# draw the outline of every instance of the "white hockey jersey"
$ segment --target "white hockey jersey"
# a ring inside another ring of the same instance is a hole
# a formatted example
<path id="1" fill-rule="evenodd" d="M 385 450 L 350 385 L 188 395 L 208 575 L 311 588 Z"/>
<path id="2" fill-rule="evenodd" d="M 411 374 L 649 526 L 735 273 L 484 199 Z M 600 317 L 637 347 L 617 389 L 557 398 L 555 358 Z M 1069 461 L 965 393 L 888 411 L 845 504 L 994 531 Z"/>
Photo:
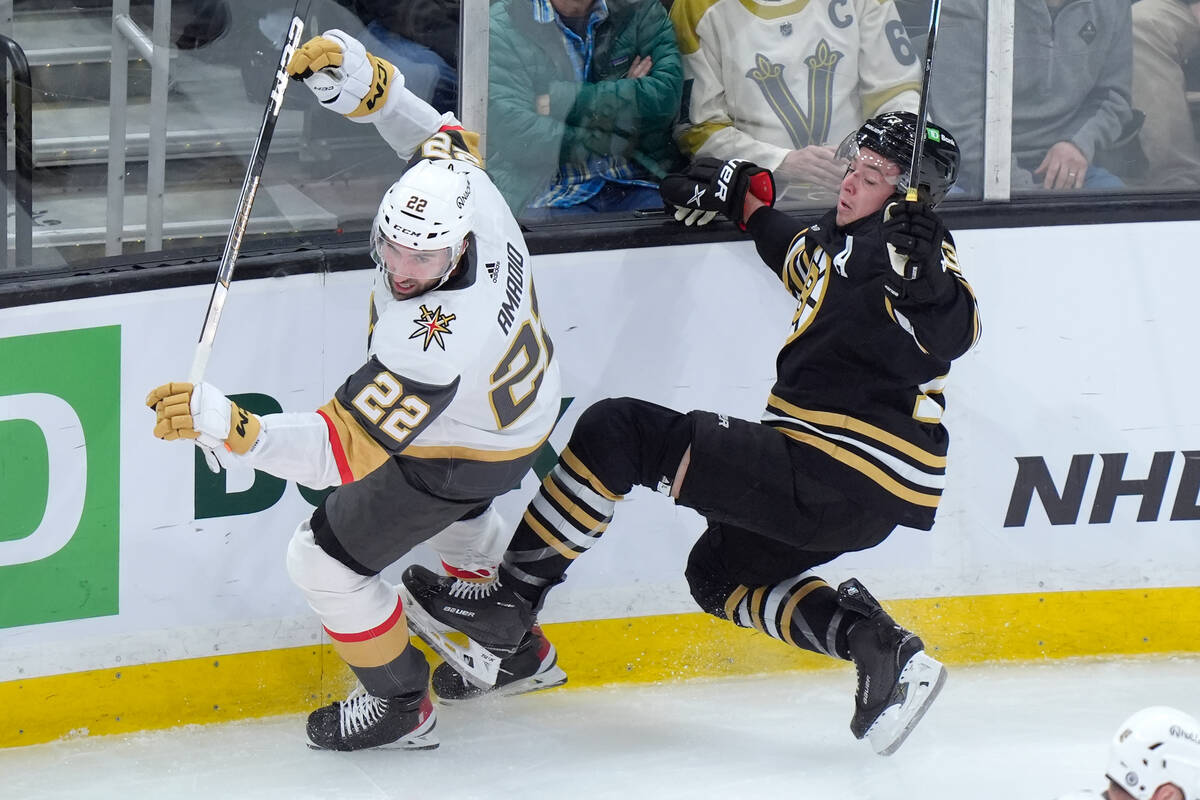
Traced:
<path id="1" fill-rule="evenodd" d="M 789 151 L 809 145 L 836 145 L 868 117 L 891 110 L 917 111 L 921 74 L 919 60 L 891 0 L 675 0 L 670 13 L 684 60 L 685 76 L 684 112 L 675 133 L 682 150 L 689 155 L 747 159 L 774 171 Z"/>
<path id="2" fill-rule="evenodd" d="M 425 459 L 489 462 L 512 462 L 536 450 L 549 435 L 559 412 L 560 381 L 552 344 L 539 319 L 528 253 L 518 225 L 500 194 L 479 166 L 472 145 L 474 136 L 457 129 L 443 129 L 423 144 L 416 157 L 456 158 L 456 167 L 469 173 L 475 207 L 473 241 L 455 275 L 439 289 L 408 299 L 394 300 L 382 275 L 376 280 L 368 362 L 353 374 L 320 411 L 327 421 L 342 482 L 362 476 L 393 455 Z"/>
<path id="3" fill-rule="evenodd" d="M 380 274 L 373 293 L 368 359 L 318 412 L 264 415 L 262 433 L 246 459 L 254 467 L 316 488 L 347 483 L 364 476 L 393 456 L 439 462 L 442 470 L 482 484 L 508 480 L 517 464 L 540 447 L 550 434 L 560 410 L 560 379 L 552 343 L 541 324 L 531 272 L 530 256 L 517 223 L 504 200 L 481 167 L 476 134 L 462 130 L 452 114 L 439 115 L 400 86 L 394 86 L 386 108 L 373 119 L 383 136 L 404 156 L 415 147 L 413 158 L 448 158 L 469 175 L 475 204 L 472 242 L 454 276 L 438 289 L 404 300 L 395 300 Z"/>

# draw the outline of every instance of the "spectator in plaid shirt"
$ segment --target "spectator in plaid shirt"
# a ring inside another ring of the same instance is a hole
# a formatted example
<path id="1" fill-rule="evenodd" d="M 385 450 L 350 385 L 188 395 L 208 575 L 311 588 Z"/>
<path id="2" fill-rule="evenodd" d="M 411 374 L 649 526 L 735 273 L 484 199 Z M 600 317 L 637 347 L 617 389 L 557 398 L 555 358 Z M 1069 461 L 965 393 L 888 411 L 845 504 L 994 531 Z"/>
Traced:
<path id="1" fill-rule="evenodd" d="M 662 207 L 656 187 L 661 177 L 679 165 L 681 158 L 670 133 L 678 115 L 682 89 L 682 66 L 673 28 L 659 0 L 502 0 L 491 6 L 488 171 L 514 211 L 532 219 L 579 211 L 612 211 Z"/>

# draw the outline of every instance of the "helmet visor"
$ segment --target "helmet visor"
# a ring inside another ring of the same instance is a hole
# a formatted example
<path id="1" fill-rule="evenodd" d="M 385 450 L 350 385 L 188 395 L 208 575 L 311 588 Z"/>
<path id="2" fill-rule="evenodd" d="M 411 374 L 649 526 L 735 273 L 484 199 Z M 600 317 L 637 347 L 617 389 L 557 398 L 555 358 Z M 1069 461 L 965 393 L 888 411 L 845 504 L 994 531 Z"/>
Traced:
<path id="1" fill-rule="evenodd" d="M 903 193 L 907 190 L 908 176 L 904 169 L 888 158 L 875 151 L 860 145 L 857 132 L 852 132 L 841 143 L 837 149 L 835 157 L 844 161 L 847 166 L 847 173 L 860 172 L 866 175 L 872 175 L 878 180 L 895 186 L 897 192 Z"/>
<path id="2" fill-rule="evenodd" d="M 451 248 L 445 247 L 433 250 L 418 250 L 390 241 L 377 227 L 372 236 L 371 245 L 371 256 L 376 265 L 394 278 L 420 281 L 439 280 L 449 273 L 452 265 Z"/>

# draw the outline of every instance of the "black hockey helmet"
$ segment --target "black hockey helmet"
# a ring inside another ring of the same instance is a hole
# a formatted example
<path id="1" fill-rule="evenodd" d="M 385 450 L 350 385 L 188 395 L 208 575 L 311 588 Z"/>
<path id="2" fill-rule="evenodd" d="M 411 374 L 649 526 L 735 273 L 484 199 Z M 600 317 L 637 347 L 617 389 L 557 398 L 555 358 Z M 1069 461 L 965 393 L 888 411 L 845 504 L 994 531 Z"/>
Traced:
<path id="1" fill-rule="evenodd" d="M 848 135 L 838 148 L 836 157 L 849 160 L 856 156 L 859 148 L 869 148 L 895 163 L 902 171 L 896 186 L 897 194 L 906 194 L 908 187 L 908 180 L 917 123 L 916 115 L 906 111 L 882 113 L 868 120 L 856 131 Z M 934 206 L 943 199 L 956 180 L 960 161 L 960 152 L 956 142 L 950 133 L 936 124 L 927 121 L 918 181 L 918 186 Z"/>

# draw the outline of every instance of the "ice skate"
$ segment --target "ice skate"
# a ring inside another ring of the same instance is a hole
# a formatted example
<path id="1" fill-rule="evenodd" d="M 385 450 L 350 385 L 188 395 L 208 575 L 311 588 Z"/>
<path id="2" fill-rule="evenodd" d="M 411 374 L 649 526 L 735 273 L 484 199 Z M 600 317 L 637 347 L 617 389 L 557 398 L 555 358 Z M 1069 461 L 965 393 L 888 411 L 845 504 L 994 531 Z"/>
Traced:
<path id="1" fill-rule="evenodd" d="M 402 577 L 401 592 L 410 628 L 449 663 L 469 682 L 480 689 L 492 689 L 497 683 L 503 658 L 515 655 L 524 637 L 532 627 L 533 615 L 531 603 L 500 583 L 499 579 L 488 582 L 475 582 L 438 575 L 418 564 L 407 568 Z M 456 632 L 468 637 L 465 646 L 447 635 Z"/>
<path id="2" fill-rule="evenodd" d="M 846 607 L 866 617 L 853 624 L 847 634 L 848 646 L 857 670 L 857 688 L 851 730 L 856 738 L 867 738 L 879 755 L 890 755 L 900 747 L 940 692 L 947 674 L 943 665 L 925 653 L 923 642 L 919 637 L 896 624 L 857 580 L 851 579 L 839 586 L 839 601 Z"/>
<path id="3" fill-rule="evenodd" d="M 311 748 L 341 751 L 350 751 L 374 748 L 389 748 L 422 750 L 438 748 L 439 741 L 434 731 L 436 724 L 436 713 L 427 691 L 415 695 L 387 698 L 376 697 L 368 694 L 360 684 L 344 701 L 338 701 L 313 711 L 308 717 L 307 732 Z"/>
<path id="4" fill-rule="evenodd" d="M 511 696 L 556 687 L 567 682 L 567 675 L 557 664 L 557 655 L 554 647 L 536 624 L 524 639 L 514 655 L 501 659 L 494 689 L 482 689 L 466 679 L 448 662 L 440 664 L 433 672 L 432 684 L 439 701 L 445 704 L 451 704 L 484 696 Z"/>

